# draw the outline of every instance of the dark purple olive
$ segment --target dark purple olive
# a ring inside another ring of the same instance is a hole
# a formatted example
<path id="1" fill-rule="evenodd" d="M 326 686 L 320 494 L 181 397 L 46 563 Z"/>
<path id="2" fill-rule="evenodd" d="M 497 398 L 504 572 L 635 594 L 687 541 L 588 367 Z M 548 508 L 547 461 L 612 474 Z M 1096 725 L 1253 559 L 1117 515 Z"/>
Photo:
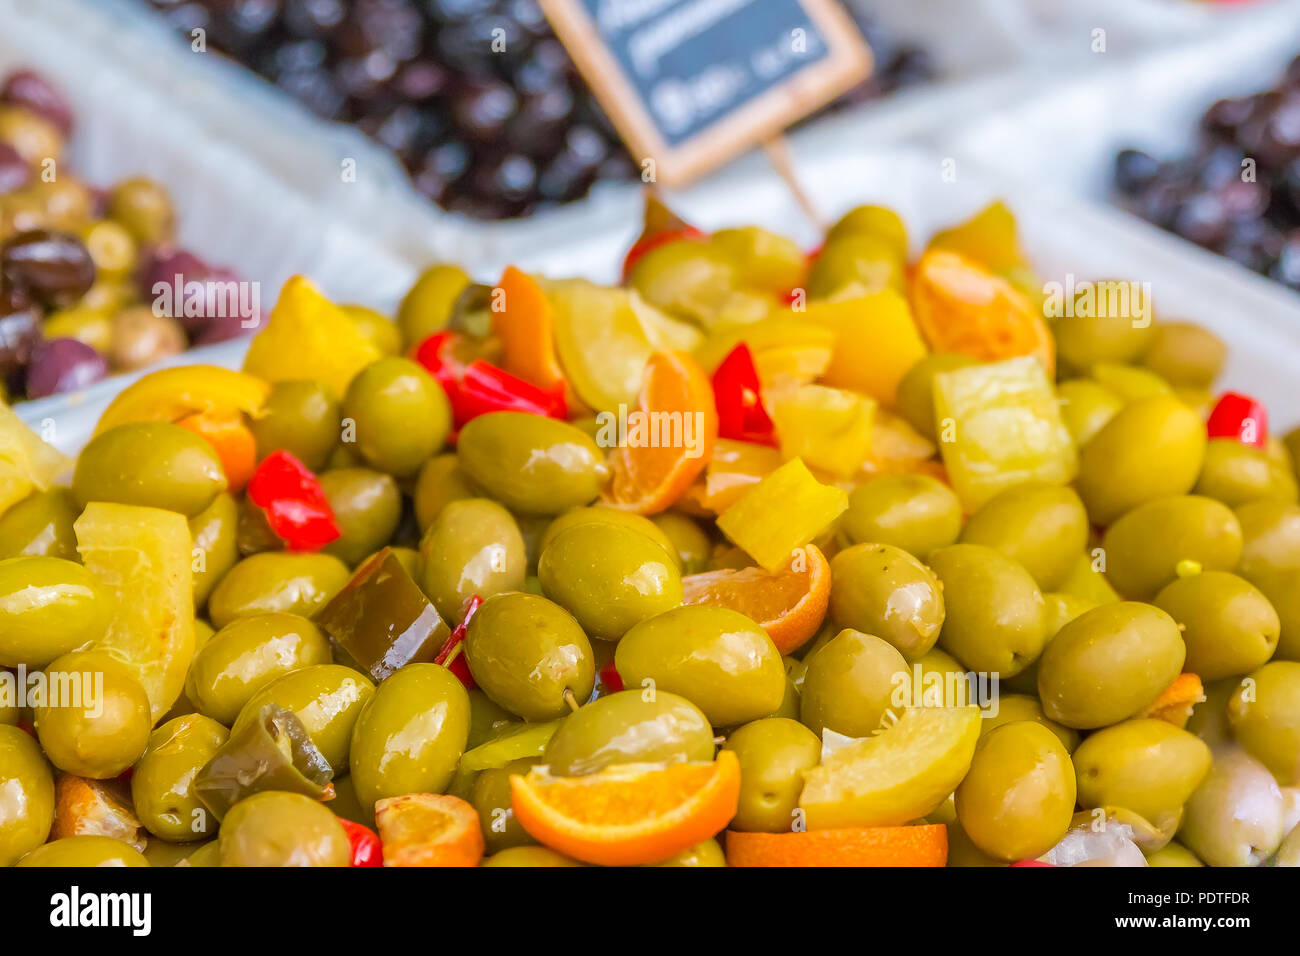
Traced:
<path id="1" fill-rule="evenodd" d="M 31 307 L 18 311 L 0 315 L 0 380 L 5 380 L 28 363 L 32 352 L 41 340 L 40 315 L 36 309 Z"/>
<path id="2" fill-rule="evenodd" d="M 26 186 L 31 179 L 31 171 L 27 163 L 11 145 L 5 142 L 0 142 L 0 196 Z"/>
<path id="3" fill-rule="evenodd" d="M 260 313 L 249 319 L 245 319 L 238 315 L 229 315 L 215 316 L 208 320 L 194 340 L 195 345 L 209 345 L 253 334 L 261 328 L 263 319 Z"/>
<path id="4" fill-rule="evenodd" d="M 211 271 L 211 267 L 197 256 L 187 250 L 170 248 L 154 249 L 145 259 L 139 273 L 139 289 L 141 297 L 148 302 L 166 295 L 166 304 L 172 301 L 171 287 L 178 283 L 182 285 L 188 279 L 202 279 Z M 161 309 L 161 314 L 171 315 L 170 306 Z M 163 285 L 170 287 L 165 291 L 159 288 Z"/>
<path id="5" fill-rule="evenodd" d="M 93 285 L 96 275 L 94 262 L 84 243 L 74 235 L 39 229 L 17 234 L 0 245 L 0 269 L 9 281 L 29 291 L 39 302 L 58 307 L 72 304 Z"/>
<path id="6" fill-rule="evenodd" d="M 32 70 L 18 70 L 9 75 L 0 91 L 0 101 L 23 108 L 44 118 L 56 126 L 65 137 L 71 133 L 73 125 L 72 112 L 65 98 L 46 78 Z"/>
<path id="7" fill-rule="evenodd" d="M 105 378 L 109 369 L 104 357 L 89 345 L 73 338 L 57 338 L 39 343 L 32 352 L 27 372 L 26 389 L 28 397 L 33 399 L 79 390 Z"/>

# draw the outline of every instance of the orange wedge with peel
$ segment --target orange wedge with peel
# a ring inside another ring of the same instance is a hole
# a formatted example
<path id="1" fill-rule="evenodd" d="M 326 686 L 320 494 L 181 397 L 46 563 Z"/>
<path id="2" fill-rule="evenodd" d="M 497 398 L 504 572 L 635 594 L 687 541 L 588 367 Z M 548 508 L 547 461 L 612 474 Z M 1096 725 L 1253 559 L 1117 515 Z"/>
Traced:
<path id="1" fill-rule="evenodd" d="M 787 655 L 804 644 L 817 632 L 826 617 L 831 579 L 829 564 L 820 549 L 811 543 L 797 550 L 785 567 L 773 572 L 756 567 L 717 570 L 683 576 L 682 583 L 685 604 L 702 604 L 729 608 L 746 615 L 765 629 L 780 652 Z"/>
<path id="2" fill-rule="evenodd" d="M 1153 703 L 1137 716 L 1163 720 L 1183 729 L 1190 718 L 1193 707 L 1197 704 L 1206 700 L 1203 684 L 1199 676 L 1193 673 L 1181 673 L 1157 698 Z"/>
<path id="3" fill-rule="evenodd" d="M 154 371 L 142 377 L 119 393 L 100 417 L 95 430 L 96 435 L 123 423 L 142 421 L 173 422 L 195 413 L 236 411 L 255 416 L 262 408 L 270 392 L 271 384 L 253 375 L 212 365 L 188 365 Z"/>
<path id="4" fill-rule="evenodd" d="M 257 464 L 256 442 L 252 433 L 245 423 L 243 414 L 237 410 L 220 411 L 212 410 L 190 414 L 174 423 L 191 431 L 211 444 L 221 461 L 227 480 L 229 490 L 236 493 L 244 489 L 254 472 Z"/>
<path id="5" fill-rule="evenodd" d="M 533 277 L 510 265 L 504 271 L 496 287 L 501 290 L 503 310 L 491 312 L 493 330 L 501 345 L 500 365 L 505 371 L 548 391 L 558 385 L 564 385 L 566 402 L 571 414 L 586 409 L 565 376 L 557 355 L 554 336 L 555 318 L 552 306 L 540 284 Z"/>
<path id="6" fill-rule="evenodd" d="M 678 854 L 718 834 L 735 814 L 739 799 L 740 767 L 734 752 L 721 751 L 713 763 L 639 764 L 614 765 L 594 774 L 578 777 L 554 777 L 541 768 L 510 777 L 513 814 L 528 833 L 544 845 L 580 861 L 611 866 L 626 866 L 656 863 Z"/>
<path id="7" fill-rule="evenodd" d="M 717 434 L 718 422 L 711 384 L 697 363 L 683 351 L 654 352 L 647 363 L 635 409 L 628 413 L 627 437 L 609 456 L 612 478 L 602 498 L 604 504 L 642 514 L 654 514 L 665 510 L 682 497 L 709 463 Z"/>
<path id="8" fill-rule="evenodd" d="M 947 828 L 939 823 L 922 825 L 831 829 L 784 833 L 728 831 L 726 835 L 726 853 L 728 866 L 739 867 L 942 867 L 946 864 L 948 848 Z"/>
<path id="9" fill-rule="evenodd" d="M 418 793 L 381 799 L 375 803 L 376 824 L 383 846 L 384 865 L 394 867 L 476 867 L 483 856 L 485 846 L 478 816 L 472 805 L 455 796 Z"/>

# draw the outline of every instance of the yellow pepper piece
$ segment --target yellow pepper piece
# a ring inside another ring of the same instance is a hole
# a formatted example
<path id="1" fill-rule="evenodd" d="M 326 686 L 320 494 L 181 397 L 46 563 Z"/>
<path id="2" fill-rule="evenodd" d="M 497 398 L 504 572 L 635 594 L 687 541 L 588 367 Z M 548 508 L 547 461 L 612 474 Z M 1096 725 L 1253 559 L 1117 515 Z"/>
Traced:
<path id="1" fill-rule="evenodd" d="M 795 318 L 780 316 L 738 326 L 733 326 L 714 333 L 697 349 L 695 356 L 705 370 L 711 374 L 741 341 L 748 345 L 761 383 L 765 388 L 787 384 L 805 384 L 813 381 L 823 374 L 831 363 L 837 336 L 834 330 L 805 321 L 802 316 Z"/>
<path id="2" fill-rule="evenodd" d="M 114 613 L 106 633 L 94 646 L 108 648 L 128 666 L 147 693 L 154 722 L 169 710 L 181 694 L 195 648 L 192 584 L 192 546 L 189 526 L 183 515 L 161 509 L 112 503 L 91 502 L 73 525 L 83 563 L 116 598 Z"/>
<path id="3" fill-rule="evenodd" d="M 1077 452 L 1070 433 L 1062 421 L 1056 397 L 1042 364 L 1034 356 L 1022 356 L 995 363 L 969 366 L 936 375 L 933 388 L 940 448 L 952 485 L 969 514 L 1001 491 L 1034 479 L 1062 484 L 1072 481 L 1077 470 Z"/>
<path id="4" fill-rule="evenodd" d="M 828 528 L 848 508 L 848 494 L 843 489 L 820 484 L 802 461 L 796 458 L 783 465 L 761 480 L 719 516 L 716 526 L 734 543 L 745 551 L 767 570 L 774 570 L 789 563 L 795 550 L 807 544 Z"/>
<path id="5" fill-rule="evenodd" d="M 192 414 L 227 414 L 238 412 L 254 415 L 262 408 L 271 388 L 266 381 L 249 374 L 210 365 L 196 365 L 162 369 L 146 375 L 122 391 L 102 414 L 96 427 L 96 435 L 123 423 L 142 421 L 173 422 Z"/>
<path id="6" fill-rule="evenodd" d="M 686 322 L 676 319 L 647 301 L 636 290 L 628 290 L 629 303 L 647 339 L 656 351 L 693 351 L 703 339 L 703 334 L 694 326 Z"/>
<path id="7" fill-rule="evenodd" d="M 655 349 L 648 337 L 626 290 L 599 286 L 585 279 L 544 281 L 543 286 L 554 310 L 555 338 L 560 361 L 569 380 L 581 400 L 596 411 L 616 411 L 620 405 L 634 407 L 646 364 Z"/>
<path id="8" fill-rule="evenodd" d="M 0 516 L 12 505 L 27 497 L 33 490 L 46 490 L 59 475 L 69 470 L 73 462 L 42 439 L 26 425 L 8 405 L 0 400 Z"/>
<path id="9" fill-rule="evenodd" d="M 783 455 L 787 458 L 800 458 L 809 466 L 839 478 L 851 477 L 869 457 L 875 409 L 875 403 L 870 399 L 849 391 L 818 385 L 800 385 L 769 390 L 764 396 L 768 411 L 774 422 Z"/>
<path id="10" fill-rule="evenodd" d="M 835 332 L 834 355 L 820 380 L 825 384 L 864 393 L 889 406 L 894 403 L 899 382 L 912 365 L 927 354 L 927 349 L 914 322 L 906 299 L 891 288 L 871 293 L 810 302 L 807 307 L 806 320 Z"/>
<path id="11" fill-rule="evenodd" d="M 748 488 L 756 484 L 783 464 L 781 454 L 776 448 L 743 441 L 717 438 L 703 481 L 697 481 L 690 494 L 695 503 L 707 511 L 718 515 L 741 497 Z"/>
<path id="12" fill-rule="evenodd" d="M 294 276 L 285 283 L 267 324 L 253 339 L 244 363 L 244 371 L 269 382 L 313 378 L 329 387 L 341 398 L 353 377 L 363 368 L 381 357 L 381 353 L 340 307 L 330 302 L 303 276 Z"/>

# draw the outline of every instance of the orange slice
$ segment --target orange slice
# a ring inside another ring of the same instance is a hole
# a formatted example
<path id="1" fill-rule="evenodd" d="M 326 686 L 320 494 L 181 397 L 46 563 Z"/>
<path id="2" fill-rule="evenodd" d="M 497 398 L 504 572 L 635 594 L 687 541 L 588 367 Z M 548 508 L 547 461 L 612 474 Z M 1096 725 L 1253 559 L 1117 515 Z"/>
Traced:
<path id="1" fill-rule="evenodd" d="M 503 310 L 490 313 L 494 331 L 501 344 L 500 366 L 506 371 L 541 388 L 549 390 L 560 384 L 564 385 L 566 402 L 571 414 L 580 413 L 586 409 L 565 376 L 556 352 L 554 334 L 555 323 L 554 310 L 537 280 L 511 265 L 505 269 L 496 287 L 501 290 Z"/>
<path id="2" fill-rule="evenodd" d="M 939 250 L 925 252 L 916 266 L 910 283 L 914 319 L 932 350 L 963 353 L 984 361 L 994 361 L 1022 355 L 1035 355 L 1051 377 L 1055 367 L 1055 345 L 1048 327 L 1031 302 L 1008 282 L 957 253 Z"/>
<path id="3" fill-rule="evenodd" d="M 1198 675 L 1191 673 L 1182 673 L 1157 698 L 1152 704 L 1137 716 L 1163 720 L 1182 728 L 1187 724 L 1194 706 L 1206 700 L 1203 685 Z"/>
<path id="4" fill-rule="evenodd" d="M 654 353 L 647 363 L 635 409 L 627 413 L 626 436 L 618 435 L 619 447 L 610 455 L 612 478 L 603 498 L 605 504 L 645 515 L 664 511 L 684 495 L 709 462 L 719 426 L 711 385 L 697 363 L 687 353 L 670 351 Z"/>
<path id="5" fill-rule="evenodd" d="M 814 544 L 807 544 L 795 554 L 787 566 L 774 572 L 754 567 L 737 570 L 724 569 L 683 576 L 682 583 L 685 604 L 704 604 L 729 608 L 746 615 L 765 629 L 781 653 L 789 654 L 809 640 L 821 626 L 827 611 L 831 578 L 829 565 L 824 555 Z"/>
<path id="6" fill-rule="evenodd" d="M 946 865 L 948 849 L 947 828 L 940 824 L 927 825 L 831 829 L 786 833 L 768 833 L 728 831 L 726 835 L 726 853 L 728 865 L 738 867 L 941 867 Z"/>
<path id="7" fill-rule="evenodd" d="M 476 867 L 484 853 L 484 841 L 477 813 L 469 803 L 454 796 L 418 793 L 382 799 L 375 803 L 376 824 L 383 846 L 384 865 L 396 867 Z"/>
<path id="8" fill-rule="evenodd" d="M 243 414 L 237 410 L 209 410 L 188 415 L 175 423 L 205 439 L 213 447 L 222 463 L 230 492 L 237 492 L 245 488 L 257 465 L 256 444 L 252 432 L 244 423 Z"/>
<path id="9" fill-rule="evenodd" d="M 626 764 L 611 766 L 597 773 L 580 777 L 552 777 L 543 768 L 510 777 L 513 813 L 525 830 L 542 844 L 578 860 L 609 866 L 643 865 L 662 861 L 713 837 L 726 826 L 737 810 L 740 782 L 739 762 L 731 751 L 721 751 L 714 763 Z"/>

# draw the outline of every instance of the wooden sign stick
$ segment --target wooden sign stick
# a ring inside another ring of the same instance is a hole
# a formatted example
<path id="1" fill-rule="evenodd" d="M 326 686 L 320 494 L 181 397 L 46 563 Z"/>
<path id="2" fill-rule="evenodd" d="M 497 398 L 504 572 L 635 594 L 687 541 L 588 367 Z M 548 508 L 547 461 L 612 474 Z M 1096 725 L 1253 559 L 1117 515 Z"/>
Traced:
<path id="1" fill-rule="evenodd" d="M 797 177 L 787 141 L 784 136 L 779 134 L 764 141 L 763 147 L 771 164 L 795 199 L 801 210 L 820 235 L 826 232 L 826 224 L 815 205 L 802 186 Z"/>

